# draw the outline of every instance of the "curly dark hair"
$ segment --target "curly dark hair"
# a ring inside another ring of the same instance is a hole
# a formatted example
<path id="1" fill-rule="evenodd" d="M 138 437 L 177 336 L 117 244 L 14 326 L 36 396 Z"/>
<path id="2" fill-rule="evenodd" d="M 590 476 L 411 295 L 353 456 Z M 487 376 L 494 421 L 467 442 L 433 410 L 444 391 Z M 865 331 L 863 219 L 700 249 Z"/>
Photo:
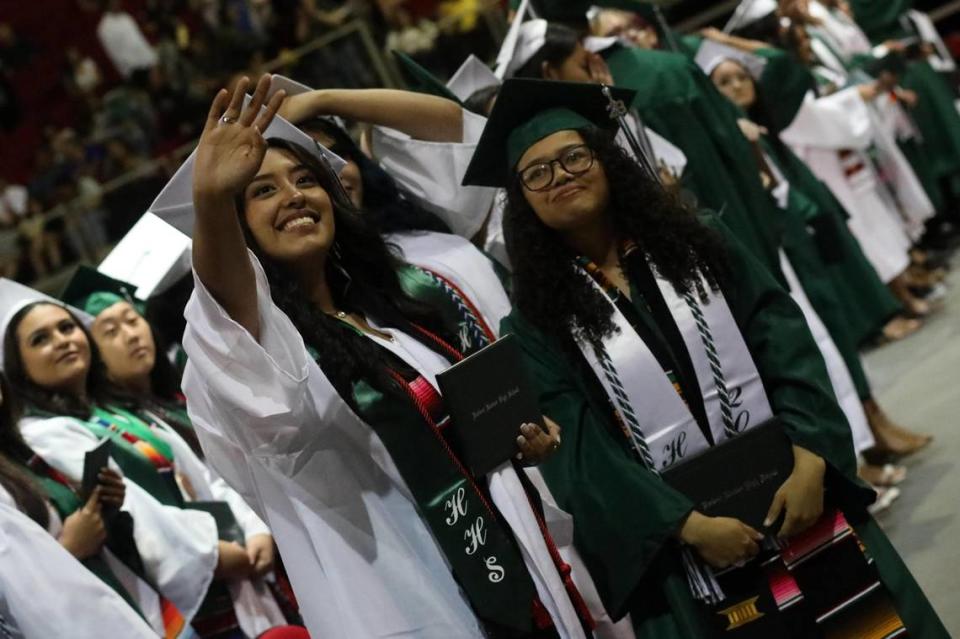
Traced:
<path id="1" fill-rule="evenodd" d="M 543 77 L 542 66 L 544 62 L 553 67 L 561 65 L 575 50 L 581 39 L 580 33 L 571 27 L 562 24 L 551 22 L 547 27 L 544 43 L 534 56 L 515 72 L 514 77 L 521 78 L 533 78 L 538 79 Z"/>
<path id="2" fill-rule="evenodd" d="M 359 167 L 363 188 L 363 213 L 368 216 L 370 223 L 381 233 L 389 233 L 409 231 L 430 231 L 450 233 L 450 228 L 441 218 L 416 203 L 411 196 L 387 172 L 360 150 L 348 133 L 335 123 L 325 118 L 315 118 L 299 125 L 304 131 L 321 133 L 334 141 L 330 150 L 346 160 L 352 160 Z"/>
<path id="3" fill-rule="evenodd" d="M 355 209 L 332 170 L 300 145 L 271 138 L 268 147 L 289 152 L 305 167 L 310 170 L 331 199 L 335 224 L 336 239 L 324 265 L 325 273 L 337 307 L 345 311 L 361 313 L 379 323 L 397 328 L 415 337 L 420 337 L 413 325 L 418 325 L 450 341 L 454 339 L 435 310 L 409 296 L 401 287 L 398 271 L 404 264 L 362 213 Z M 268 279 L 273 301 L 290 318 L 308 345 L 316 351 L 318 363 L 341 397 L 352 403 L 353 387 L 358 381 L 365 381 L 381 392 L 393 394 L 399 391 L 390 374 L 383 350 L 346 324 L 319 311 L 309 300 L 298 280 L 281 265 L 262 252 L 245 221 L 243 200 L 238 197 L 237 210 L 247 244 L 261 262 Z M 435 344 L 426 339 L 425 345 L 440 352 Z M 397 371 L 404 375 L 413 372 L 407 369 Z"/>
<path id="4" fill-rule="evenodd" d="M 635 240 L 657 273 L 666 279 L 680 292 L 695 292 L 704 297 L 698 273 L 703 272 L 714 290 L 727 275 L 728 265 L 726 249 L 720 235 L 700 222 L 694 209 L 681 205 L 677 198 L 649 179 L 644 171 L 615 141 L 611 133 L 594 128 L 585 128 L 580 133 L 603 167 L 609 183 L 610 199 L 608 211 L 618 236 Z M 522 183 L 516 177 L 508 187 L 504 226 L 508 253 L 513 264 L 514 303 L 525 318 L 544 333 L 563 340 L 572 336 L 596 343 L 613 331 L 612 312 L 599 293 L 578 273 L 574 263 L 575 253 L 556 232 L 545 225 L 536 215 L 524 196 Z"/>
<path id="5" fill-rule="evenodd" d="M 54 415 L 88 419 L 95 404 L 101 404 L 109 401 L 111 397 L 111 387 L 106 377 L 105 368 L 93 337 L 76 315 L 68 308 L 46 301 L 39 301 L 25 306 L 16 313 L 11 320 L 4 336 L 4 369 L 14 392 L 26 409 Z M 87 398 L 81 398 L 59 391 L 45 388 L 32 381 L 26 373 L 16 336 L 17 329 L 24 318 L 30 311 L 41 305 L 51 305 L 65 310 L 85 335 L 89 343 L 91 359 L 87 380 Z"/>
<path id="6" fill-rule="evenodd" d="M 46 530 L 49 523 L 49 515 L 45 500 L 39 488 L 25 470 L 26 465 L 34 453 L 24 441 L 19 431 L 18 424 L 20 413 L 20 408 L 18 400 L 5 376 L 0 372 L 0 433 L 0 485 L 10 494 L 18 508 Z"/>

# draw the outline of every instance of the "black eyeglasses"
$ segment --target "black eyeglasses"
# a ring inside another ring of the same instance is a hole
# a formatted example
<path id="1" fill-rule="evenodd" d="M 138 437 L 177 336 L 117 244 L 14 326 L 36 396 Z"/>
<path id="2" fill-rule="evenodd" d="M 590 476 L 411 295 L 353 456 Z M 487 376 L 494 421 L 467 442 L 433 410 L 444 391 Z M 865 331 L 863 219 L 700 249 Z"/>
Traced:
<path id="1" fill-rule="evenodd" d="M 518 172 L 519 179 L 525 188 L 531 191 L 540 191 L 545 190 L 553 184 L 555 177 L 554 165 L 558 164 L 568 173 L 575 176 L 581 175 L 591 169 L 595 160 L 594 152 L 589 146 L 582 144 L 564 149 L 559 156 L 553 160 L 531 164 Z"/>

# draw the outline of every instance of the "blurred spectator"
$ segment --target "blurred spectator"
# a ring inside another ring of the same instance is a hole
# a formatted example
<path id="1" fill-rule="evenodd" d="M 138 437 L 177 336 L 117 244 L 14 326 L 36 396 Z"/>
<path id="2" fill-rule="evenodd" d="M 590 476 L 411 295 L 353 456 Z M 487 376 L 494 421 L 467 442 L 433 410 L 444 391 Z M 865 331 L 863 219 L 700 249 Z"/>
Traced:
<path id="1" fill-rule="evenodd" d="M 82 96 L 91 94 L 98 88 L 102 81 L 102 76 L 96 62 L 90 57 L 79 52 L 74 46 L 67 50 L 68 73 L 67 78 L 69 88 Z"/>
<path id="2" fill-rule="evenodd" d="M 19 219 L 26 214 L 28 201 L 28 192 L 27 188 L 21 185 L 7 183 L 6 179 L 0 178 L 0 224 L 9 225 L 16 225 Z"/>
<path id="3" fill-rule="evenodd" d="M 0 21 L 0 65 L 10 69 L 16 69 L 24 66 L 30 61 L 33 52 L 33 48 L 29 42 L 21 37 L 16 33 L 11 25 Z"/>
<path id="4" fill-rule="evenodd" d="M 390 30 L 386 39 L 386 50 L 397 50 L 412 56 L 432 50 L 439 34 L 439 29 L 434 22 L 426 18 L 415 19 L 402 3 L 395 0 L 381 0 L 381 7 Z"/>
<path id="5" fill-rule="evenodd" d="M 27 64 L 32 54 L 32 47 L 24 40 L 17 35 L 9 24 L 0 22 L 0 129 L 11 131 L 17 127 L 21 120 L 21 110 L 12 78 L 13 71 Z"/>
<path id="6" fill-rule="evenodd" d="M 59 234 L 51 228 L 52 224 L 43 215 L 43 208 L 38 200 L 29 198 L 26 215 L 19 221 L 18 230 L 20 237 L 26 248 L 27 256 L 35 278 L 44 277 L 53 270 L 58 269 L 62 263 L 62 255 Z"/>
<path id="7" fill-rule="evenodd" d="M 20 220 L 26 213 L 28 201 L 28 193 L 25 186 L 8 183 L 5 179 L 0 178 L 0 277 L 15 279 L 18 274 L 21 256 L 20 245 L 20 237 L 17 228 Z"/>
<path id="8" fill-rule="evenodd" d="M 157 62 L 157 54 L 146 38 L 133 17 L 122 9 L 120 0 L 108 0 L 108 4 L 97 28 L 97 33 L 102 46 L 116 69 L 124 78 L 128 78 L 136 71 L 153 67 Z"/>

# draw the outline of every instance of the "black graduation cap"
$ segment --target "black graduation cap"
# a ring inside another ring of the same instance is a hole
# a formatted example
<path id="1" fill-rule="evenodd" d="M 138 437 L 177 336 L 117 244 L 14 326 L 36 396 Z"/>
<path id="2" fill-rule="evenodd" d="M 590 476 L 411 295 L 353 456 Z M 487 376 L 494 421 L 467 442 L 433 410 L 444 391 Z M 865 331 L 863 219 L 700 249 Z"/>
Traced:
<path id="1" fill-rule="evenodd" d="M 143 303 L 134 297 L 136 286 L 108 276 L 91 267 L 81 264 L 77 269 L 59 297 L 62 301 L 95 317 L 108 308 L 121 301 L 126 301 L 130 303 L 142 313 L 144 309 Z"/>
<path id="2" fill-rule="evenodd" d="M 560 82 L 532 79 L 508 79 L 503 85 L 464 177 L 463 184 L 493 187 L 503 187 L 508 184 L 517 161 L 530 146 L 547 136 L 562 130 L 596 127 L 614 130 L 619 124 L 610 114 L 610 102 L 604 94 L 602 85 Z M 629 106 L 636 91 L 611 87 L 612 97 L 617 101 Z"/>

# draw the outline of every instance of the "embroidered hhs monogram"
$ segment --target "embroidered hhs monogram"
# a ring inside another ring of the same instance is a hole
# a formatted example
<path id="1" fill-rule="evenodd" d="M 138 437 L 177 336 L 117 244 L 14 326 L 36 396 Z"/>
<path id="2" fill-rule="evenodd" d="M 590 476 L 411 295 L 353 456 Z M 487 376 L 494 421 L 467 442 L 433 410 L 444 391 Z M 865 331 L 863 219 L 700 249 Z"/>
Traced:
<path id="1" fill-rule="evenodd" d="M 463 538 L 466 543 L 464 547 L 464 553 L 469 556 L 474 556 L 486 545 L 487 539 L 486 521 L 483 515 L 479 515 L 468 524 L 463 532 Z M 466 490 L 462 485 L 444 503 L 444 508 L 447 513 L 445 523 L 451 527 L 467 523 L 468 505 L 466 498 Z M 505 570 L 500 564 L 496 556 L 492 555 L 483 558 L 484 565 L 487 571 L 487 578 L 492 583 L 500 583 L 505 577 Z"/>

